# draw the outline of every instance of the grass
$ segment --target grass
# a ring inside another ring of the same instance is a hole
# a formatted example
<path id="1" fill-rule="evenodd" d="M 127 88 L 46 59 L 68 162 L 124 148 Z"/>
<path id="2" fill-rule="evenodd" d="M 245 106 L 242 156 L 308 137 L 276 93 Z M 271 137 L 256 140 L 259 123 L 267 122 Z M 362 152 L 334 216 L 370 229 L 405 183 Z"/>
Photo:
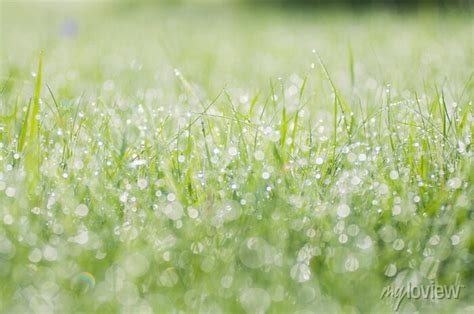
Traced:
<path id="1" fill-rule="evenodd" d="M 472 139 L 474 131 L 472 103 L 474 89 L 471 23 L 468 14 L 427 12 L 399 15 L 388 12 L 369 12 L 358 16 L 345 12 L 289 12 L 217 8 L 188 8 L 124 7 L 110 4 L 54 5 L 2 3 L 1 53 L 0 84 L 0 308 L 2 312 L 158 312 L 339 313 L 394 312 L 395 299 L 379 298 L 387 285 L 462 284 L 466 286 L 457 300 L 402 300 L 400 312 L 464 312 L 472 310 L 474 233 Z"/>

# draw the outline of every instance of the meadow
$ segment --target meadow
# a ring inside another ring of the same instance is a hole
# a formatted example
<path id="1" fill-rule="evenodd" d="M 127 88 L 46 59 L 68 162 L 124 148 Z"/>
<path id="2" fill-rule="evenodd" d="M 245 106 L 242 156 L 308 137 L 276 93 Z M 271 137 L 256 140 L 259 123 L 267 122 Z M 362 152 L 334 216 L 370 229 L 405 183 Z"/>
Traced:
<path id="1" fill-rule="evenodd" d="M 464 285 L 458 298 L 403 298 L 397 310 L 402 313 L 466 313 L 474 311 L 474 250 L 473 67 L 473 26 L 470 12 L 429 10 L 416 12 L 274 9 L 231 6 L 138 6 L 109 3 L 1 2 L 0 16 L 0 313 L 393 313 L 398 298 L 381 298 L 384 288 L 410 285 Z"/>

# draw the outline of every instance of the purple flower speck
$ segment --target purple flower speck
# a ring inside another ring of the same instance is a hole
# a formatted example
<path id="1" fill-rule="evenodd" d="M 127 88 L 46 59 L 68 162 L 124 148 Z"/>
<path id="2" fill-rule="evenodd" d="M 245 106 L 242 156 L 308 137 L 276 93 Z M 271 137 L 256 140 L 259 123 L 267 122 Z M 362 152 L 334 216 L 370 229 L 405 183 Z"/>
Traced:
<path id="1" fill-rule="evenodd" d="M 77 21 L 73 19 L 68 19 L 61 24 L 60 29 L 61 36 L 65 38 L 73 38 L 77 35 L 79 28 Z"/>

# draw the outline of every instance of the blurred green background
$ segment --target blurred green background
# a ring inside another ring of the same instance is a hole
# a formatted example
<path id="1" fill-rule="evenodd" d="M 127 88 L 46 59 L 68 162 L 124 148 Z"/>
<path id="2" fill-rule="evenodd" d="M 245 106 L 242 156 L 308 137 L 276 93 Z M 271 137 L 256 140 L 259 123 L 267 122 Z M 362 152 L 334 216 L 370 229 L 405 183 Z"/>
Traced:
<path id="1" fill-rule="evenodd" d="M 147 1 L 150 3 L 184 4 L 194 3 L 195 4 L 234 4 L 257 5 L 284 6 L 288 7 L 291 6 L 295 7 L 300 6 L 313 7 L 322 6 L 334 6 L 355 8 L 356 7 L 378 7 L 409 8 L 440 7 L 444 8 L 449 7 L 457 7 L 461 6 L 466 7 L 472 5 L 472 1 L 466 0 L 160 0 L 156 1 Z M 118 0 L 125 3 L 133 3 L 133 1 L 125 0 Z"/>

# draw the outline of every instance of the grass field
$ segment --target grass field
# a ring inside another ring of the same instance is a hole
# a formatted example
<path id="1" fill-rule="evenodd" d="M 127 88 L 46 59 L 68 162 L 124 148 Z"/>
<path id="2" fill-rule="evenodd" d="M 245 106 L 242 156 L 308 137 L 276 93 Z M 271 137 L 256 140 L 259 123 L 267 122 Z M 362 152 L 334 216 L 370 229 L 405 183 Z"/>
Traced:
<path id="1" fill-rule="evenodd" d="M 388 11 L 360 12 L 246 9 L 238 7 L 167 7 L 114 5 L 110 2 L 84 5 L 24 2 L 1 2 L 0 11 L 0 313 L 36 313 L 391 313 L 399 305 L 399 312 L 442 313 L 466 313 L 474 310 L 474 253 L 473 64 L 473 24 L 469 12 L 426 12 L 398 14 Z M 458 298 L 381 297 L 385 288 L 410 284 L 415 286 L 464 285 Z"/>

